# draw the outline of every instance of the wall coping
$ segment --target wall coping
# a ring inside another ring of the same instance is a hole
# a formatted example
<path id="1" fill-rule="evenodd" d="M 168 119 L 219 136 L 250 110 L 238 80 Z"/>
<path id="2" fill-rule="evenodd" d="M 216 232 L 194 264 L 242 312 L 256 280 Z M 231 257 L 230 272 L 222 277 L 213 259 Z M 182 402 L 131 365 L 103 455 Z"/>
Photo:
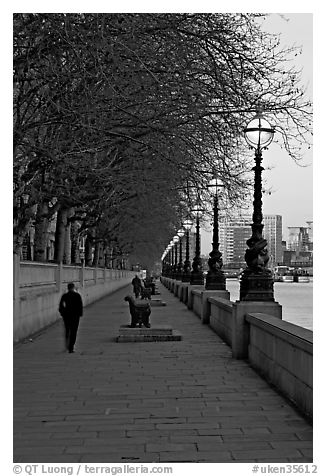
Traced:
<path id="1" fill-rule="evenodd" d="M 195 289 L 193 289 L 192 288 L 191 293 L 197 296 L 202 296 L 203 290 Z"/>
<path id="2" fill-rule="evenodd" d="M 41 262 L 27 261 L 20 261 L 20 266 L 27 267 L 51 267 L 55 268 L 58 267 L 58 263 L 50 263 L 46 262 L 46 263 Z"/>
<path id="3" fill-rule="evenodd" d="M 262 313 L 249 313 L 245 315 L 245 320 L 250 323 L 267 331 L 267 332 L 276 336 L 287 342 L 300 348 L 308 353 L 313 354 L 313 331 L 301 327 L 295 324 L 288 322 L 282 320 L 270 315 Z"/>
<path id="4" fill-rule="evenodd" d="M 211 304 L 218 304 L 218 306 L 228 310 L 232 311 L 234 304 L 234 302 L 224 298 L 218 297 L 209 297 L 208 300 Z"/>

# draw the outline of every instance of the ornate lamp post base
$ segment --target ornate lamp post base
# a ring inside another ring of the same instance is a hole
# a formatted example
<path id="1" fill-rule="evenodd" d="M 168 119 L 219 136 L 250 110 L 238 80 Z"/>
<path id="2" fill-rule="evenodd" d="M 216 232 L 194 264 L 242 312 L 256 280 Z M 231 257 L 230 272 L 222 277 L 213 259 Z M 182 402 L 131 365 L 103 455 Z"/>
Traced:
<path id="1" fill-rule="evenodd" d="M 208 290 L 226 290 L 226 281 L 225 276 L 222 270 L 218 270 L 213 272 L 209 270 L 206 277 L 206 282 L 205 289 Z"/>
<path id="2" fill-rule="evenodd" d="M 184 268 L 184 270 L 182 274 L 182 282 L 190 282 L 191 278 L 191 266 L 190 261 L 186 261 Z"/>
<path id="3" fill-rule="evenodd" d="M 196 271 L 196 273 L 192 271 L 191 273 L 190 282 L 191 285 L 203 285 L 204 283 L 204 278 L 203 274 L 199 272 L 198 274 Z"/>
<path id="4" fill-rule="evenodd" d="M 274 284 L 272 273 L 268 268 L 263 271 L 254 271 L 250 268 L 246 268 L 243 272 L 241 276 L 240 283 L 240 301 L 270 301 L 274 302 L 274 292 L 273 288 Z"/>

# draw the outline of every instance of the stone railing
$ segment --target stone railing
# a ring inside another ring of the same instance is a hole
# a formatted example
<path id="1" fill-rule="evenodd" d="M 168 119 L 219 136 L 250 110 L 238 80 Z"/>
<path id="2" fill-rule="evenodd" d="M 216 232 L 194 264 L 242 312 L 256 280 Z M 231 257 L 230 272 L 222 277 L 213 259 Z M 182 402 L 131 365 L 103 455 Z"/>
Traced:
<path id="1" fill-rule="evenodd" d="M 59 319 L 58 306 L 61 295 L 66 291 L 68 282 L 74 282 L 83 299 L 83 304 L 87 305 L 116 290 L 129 284 L 134 274 L 130 271 L 124 270 L 70 266 L 60 264 L 25 262 L 20 262 L 18 256 L 14 254 L 14 289 L 13 293 L 14 303 L 13 337 L 15 343 L 35 333 Z"/>
<path id="2" fill-rule="evenodd" d="M 282 307 L 276 302 L 260 302 L 230 301 L 228 291 L 206 291 L 203 286 L 192 286 L 188 283 L 182 283 L 165 277 L 160 279 L 164 285 L 173 292 L 200 318 L 204 324 L 208 324 L 231 348 L 233 357 L 239 359 L 246 359 L 267 380 L 273 384 L 307 416 L 312 418 L 313 406 L 313 400 L 312 396 L 313 388 L 312 381 L 313 369 L 312 365 L 313 357 L 313 332 L 288 322 L 282 321 Z"/>

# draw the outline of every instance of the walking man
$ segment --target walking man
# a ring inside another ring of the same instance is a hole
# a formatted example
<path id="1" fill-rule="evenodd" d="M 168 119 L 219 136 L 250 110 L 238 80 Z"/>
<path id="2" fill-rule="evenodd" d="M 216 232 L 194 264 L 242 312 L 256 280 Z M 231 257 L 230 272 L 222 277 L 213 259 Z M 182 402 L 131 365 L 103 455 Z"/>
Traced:
<path id="1" fill-rule="evenodd" d="M 64 294 L 61 298 L 59 306 L 59 311 L 63 319 L 65 328 L 65 340 L 66 348 L 69 353 L 73 353 L 76 340 L 77 332 L 80 318 L 83 314 L 83 303 L 80 294 L 76 291 L 74 283 L 68 283 L 68 292 Z"/>

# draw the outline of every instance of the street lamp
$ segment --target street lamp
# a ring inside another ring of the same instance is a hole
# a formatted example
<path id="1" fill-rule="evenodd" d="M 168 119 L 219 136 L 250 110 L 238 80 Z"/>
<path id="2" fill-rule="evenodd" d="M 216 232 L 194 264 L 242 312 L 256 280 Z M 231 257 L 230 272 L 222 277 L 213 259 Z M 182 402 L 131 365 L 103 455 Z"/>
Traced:
<path id="1" fill-rule="evenodd" d="M 185 232 L 183 228 L 180 228 L 177 233 L 177 234 L 179 238 L 179 259 L 177 275 L 177 279 L 180 280 L 182 279 L 183 264 L 182 261 L 182 237 L 183 237 Z"/>
<path id="2" fill-rule="evenodd" d="M 219 249 L 219 239 L 218 216 L 218 188 L 224 186 L 220 183 L 219 183 L 217 178 L 215 178 L 210 182 L 209 187 L 215 187 L 213 206 L 214 217 L 213 220 L 213 235 L 212 250 L 209 254 L 208 264 L 209 268 L 206 279 L 205 290 L 226 290 L 226 282 L 224 273 L 222 270 L 223 263 L 222 259 L 222 255 Z"/>
<path id="3" fill-rule="evenodd" d="M 173 276 L 171 276 L 175 279 L 177 279 L 178 265 L 178 249 L 177 244 L 179 240 L 179 236 L 177 235 L 175 235 L 172 240 L 174 245 L 174 260 L 175 258 L 173 269 Z"/>
<path id="4" fill-rule="evenodd" d="M 266 267 L 269 260 L 267 248 L 267 240 L 263 238 L 262 231 L 263 231 L 262 198 L 262 180 L 261 176 L 264 169 L 261 165 L 262 157 L 262 150 L 266 148 L 272 142 L 275 130 L 262 115 L 261 111 L 258 111 L 255 117 L 252 119 L 244 130 L 246 140 L 250 147 L 255 149 L 254 186 L 253 214 L 252 216 L 253 222 L 251 226 L 252 230 L 252 236 L 246 241 L 248 248 L 245 254 L 246 268 L 242 273 L 240 283 L 240 301 L 274 301 L 273 285 L 274 283 L 271 270 Z"/>
<path id="5" fill-rule="evenodd" d="M 186 251 L 185 260 L 183 266 L 182 282 L 190 282 L 191 274 L 191 263 L 189 257 L 189 230 L 191 229 L 192 225 L 192 220 L 188 219 L 186 219 L 183 224 L 183 226 L 186 231 Z"/>
<path id="6" fill-rule="evenodd" d="M 168 277 L 172 277 L 172 247 L 171 243 L 170 243 L 167 248 L 168 258 L 167 269 L 166 276 Z"/>
<path id="7" fill-rule="evenodd" d="M 199 223 L 201 211 L 198 205 L 192 210 L 196 213 L 196 245 L 195 254 L 192 265 L 192 269 L 190 280 L 190 284 L 195 285 L 204 285 L 204 277 L 202 269 L 202 262 L 200 256 L 200 223 Z"/>
<path id="8" fill-rule="evenodd" d="M 171 240 L 169 244 L 170 248 L 170 268 L 169 277 L 172 278 L 173 278 L 173 274 L 174 256 L 174 244 L 172 240 Z"/>

